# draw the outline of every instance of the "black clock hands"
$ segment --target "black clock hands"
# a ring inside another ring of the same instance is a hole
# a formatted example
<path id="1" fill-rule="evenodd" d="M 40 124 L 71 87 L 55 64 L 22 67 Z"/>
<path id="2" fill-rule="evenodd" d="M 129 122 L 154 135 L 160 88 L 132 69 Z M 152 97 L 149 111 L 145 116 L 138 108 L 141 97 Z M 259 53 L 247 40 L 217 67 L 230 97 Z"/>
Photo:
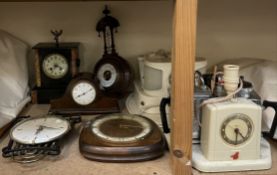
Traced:
<path id="1" fill-rule="evenodd" d="M 50 129 L 61 129 L 65 127 L 58 127 L 60 128 L 53 127 L 42 125 L 38 126 L 43 128 Z"/>
<path id="2" fill-rule="evenodd" d="M 32 139 L 32 143 L 35 143 L 35 139 L 36 140 L 38 135 L 43 129 L 43 127 L 41 126 L 39 126 L 36 131 L 35 134 L 35 136 L 33 140 Z"/>
<path id="3" fill-rule="evenodd" d="M 245 138 L 239 130 L 238 133 L 242 138 L 244 141 Z"/>
<path id="4" fill-rule="evenodd" d="M 56 64 L 54 65 L 54 69 L 59 68 L 59 70 L 63 70 L 63 69 L 60 65 Z"/>
<path id="5" fill-rule="evenodd" d="M 43 129 L 43 127 L 41 126 L 39 126 L 35 133 L 35 135 L 38 135 Z"/>
<path id="6" fill-rule="evenodd" d="M 89 91 L 83 92 L 83 93 L 78 95 L 77 98 L 81 98 L 80 97 L 85 95 L 89 92 L 93 90 L 92 88 L 88 90 Z"/>
<path id="7" fill-rule="evenodd" d="M 238 133 L 239 129 L 237 127 L 234 131 L 236 135 L 235 143 L 237 146 L 238 140 Z"/>
<path id="8" fill-rule="evenodd" d="M 234 128 L 234 131 L 236 135 L 235 145 L 236 144 L 238 143 L 238 135 L 240 135 L 240 136 L 244 141 L 245 139 L 245 138 L 240 131 L 239 128 Z"/>

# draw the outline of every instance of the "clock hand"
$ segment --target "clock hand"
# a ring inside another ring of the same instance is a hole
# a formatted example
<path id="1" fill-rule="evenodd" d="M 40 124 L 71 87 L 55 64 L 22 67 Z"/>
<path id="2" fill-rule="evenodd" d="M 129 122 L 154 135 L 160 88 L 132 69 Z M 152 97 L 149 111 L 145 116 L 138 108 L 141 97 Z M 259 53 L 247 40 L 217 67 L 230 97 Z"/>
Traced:
<path id="1" fill-rule="evenodd" d="M 37 134 L 40 133 L 43 129 L 43 127 L 41 126 L 39 126 L 35 133 L 35 135 L 39 135 Z"/>
<path id="2" fill-rule="evenodd" d="M 246 139 L 245 138 L 239 130 L 238 133 L 242 138 L 242 139 Z"/>
<path id="3" fill-rule="evenodd" d="M 78 95 L 77 98 L 78 98 L 86 94 L 91 91 L 92 91 L 92 88 L 87 91 L 83 93 Z"/>
<path id="4" fill-rule="evenodd" d="M 234 131 L 236 134 L 241 136 L 243 138 L 241 139 L 245 139 L 245 138 L 240 131 L 239 128 L 235 128 Z"/>
<path id="5" fill-rule="evenodd" d="M 237 146 L 238 139 L 238 135 L 239 129 L 237 128 L 235 128 L 234 131 L 236 135 L 235 143 Z"/>
<path id="6" fill-rule="evenodd" d="M 54 64 L 52 68 L 52 73 L 54 68 L 55 71 L 57 68 L 61 71 L 64 69 L 59 65 L 58 64 Z"/>
<path id="7" fill-rule="evenodd" d="M 54 128 L 56 127 L 51 127 L 43 125 L 40 125 L 41 127 L 49 129 L 60 129 L 65 127 Z"/>
<path id="8" fill-rule="evenodd" d="M 32 139 L 32 143 L 35 143 L 36 138 L 37 140 L 37 136 L 43 129 L 43 127 L 41 126 L 39 126 L 36 131 L 35 134 L 35 136 L 33 140 Z"/>

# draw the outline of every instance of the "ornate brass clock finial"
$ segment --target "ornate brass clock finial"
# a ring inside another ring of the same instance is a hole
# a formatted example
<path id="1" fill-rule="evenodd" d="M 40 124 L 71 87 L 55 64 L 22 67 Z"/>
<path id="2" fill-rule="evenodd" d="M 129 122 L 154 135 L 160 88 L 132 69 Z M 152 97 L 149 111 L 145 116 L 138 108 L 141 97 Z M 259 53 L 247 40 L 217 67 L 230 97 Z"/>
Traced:
<path id="1" fill-rule="evenodd" d="M 60 31 L 56 30 L 51 30 L 51 32 L 54 36 L 54 40 L 56 41 L 56 46 L 58 49 L 59 45 L 59 37 L 62 35 L 63 31 L 64 30 L 58 30 Z"/>

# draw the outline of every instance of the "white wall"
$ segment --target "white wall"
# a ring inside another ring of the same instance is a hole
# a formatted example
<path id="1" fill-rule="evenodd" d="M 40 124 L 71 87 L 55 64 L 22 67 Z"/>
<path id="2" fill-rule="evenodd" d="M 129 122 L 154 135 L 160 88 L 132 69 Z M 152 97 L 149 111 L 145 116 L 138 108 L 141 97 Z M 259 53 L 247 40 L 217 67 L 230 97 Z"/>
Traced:
<path id="1" fill-rule="evenodd" d="M 216 63 L 224 59 L 233 58 L 249 57 L 256 58 L 272 59 L 277 60 L 277 0 L 199 0 L 198 17 L 197 54 L 208 59 L 210 64 Z"/>
<path id="2" fill-rule="evenodd" d="M 119 19 L 121 25 L 119 32 L 116 36 L 116 43 L 119 54 L 127 59 L 135 65 L 136 61 L 135 56 L 142 54 L 161 48 L 169 50 L 171 48 L 172 16 L 173 8 L 172 1 L 164 1 L 132 2 L 128 1 L 120 2 L 111 2 L 107 1 L 103 2 L 67 2 L 51 3 L 47 2 L 33 3 L 0 3 L 0 29 L 6 30 L 25 41 L 31 46 L 39 42 L 51 41 L 52 37 L 50 33 L 50 29 L 63 29 L 64 33 L 62 37 L 62 41 L 80 41 L 83 45 L 83 51 L 82 70 L 91 71 L 95 62 L 101 57 L 103 45 L 102 39 L 97 37 L 95 26 L 97 22 L 102 16 L 102 11 L 105 4 L 109 4 L 113 16 Z M 258 58 L 273 59 L 277 59 L 277 0 L 199 0 L 198 15 L 197 48 L 197 55 L 207 58 L 210 64 L 215 63 L 227 58 L 253 57 Z"/>
<path id="3" fill-rule="evenodd" d="M 9 32 L 27 42 L 31 46 L 39 42 L 43 42 L 52 41 L 53 37 L 50 33 L 50 29 L 63 29 L 64 33 L 60 41 L 77 41 L 83 43 L 83 56 L 81 70 L 91 71 L 96 61 L 102 56 L 103 50 L 103 39 L 99 38 L 95 28 L 97 21 L 103 16 L 102 13 L 105 3 L 109 5 L 112 15 L 118 19 L 121 24 L 115 37 L 117 50 L 119 54 L 127 59 L 134 64 L 136 63 L 136 56 L 155 50 L 162 48 L 167 50 L 171 49 L 172 7 L 172 2 L 168 1 L 138 2 L 95 2 L 67 2 L 51 3 L 47 2 L 33 3 L 0 3 L 0 28 Z"/>

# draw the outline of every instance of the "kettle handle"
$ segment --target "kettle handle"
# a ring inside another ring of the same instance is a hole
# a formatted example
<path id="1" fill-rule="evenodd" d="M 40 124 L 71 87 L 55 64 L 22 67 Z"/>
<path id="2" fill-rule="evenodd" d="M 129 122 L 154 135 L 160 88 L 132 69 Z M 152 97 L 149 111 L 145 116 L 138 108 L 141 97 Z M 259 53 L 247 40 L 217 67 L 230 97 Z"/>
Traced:
<path id="1" fill-rule="evenodd" d="M 163 129 L 164 133 L 170 133 L 170 129 L 168 125 L 166 110 L 166 105 L 170 105 L 170 98 L 162 98 L 160 105 L 160 113 Z"/>
<path id="2" fill-rule="evenodd" d="M 275 110 L 275 115 L 270 129 L 269 133 L 265 133 L 266 135 L 272 138 L 273 138 L 277 128 L 277 102 L 267 101 L 266 100 L 263 102 L 263 106 L 266 107 L 264 108 L 271 107 Z"/>

